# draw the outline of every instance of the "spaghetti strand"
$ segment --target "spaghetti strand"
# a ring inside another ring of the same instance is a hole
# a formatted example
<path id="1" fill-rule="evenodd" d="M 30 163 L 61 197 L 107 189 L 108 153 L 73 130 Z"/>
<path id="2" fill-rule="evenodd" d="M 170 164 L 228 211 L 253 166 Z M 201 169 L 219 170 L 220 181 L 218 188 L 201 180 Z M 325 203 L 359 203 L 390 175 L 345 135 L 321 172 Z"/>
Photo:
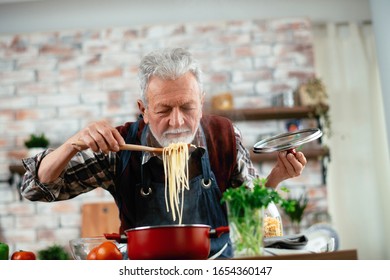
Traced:
<path id="1" fill-rule="evenodd" d="M 171 212 L 173 220 L 174 222 L 178 217 L 178 223 L 181 224 L 183 215 L 184 203 L 184 194 L 185 190 L 189 190 L 189 169 L 188 167 L 189 151 L 187 143 L 173 143 L 163 149 L 163 156 L 162 154 L 164 168 L 165 180 L 165 203 L 167 212 Z"/>

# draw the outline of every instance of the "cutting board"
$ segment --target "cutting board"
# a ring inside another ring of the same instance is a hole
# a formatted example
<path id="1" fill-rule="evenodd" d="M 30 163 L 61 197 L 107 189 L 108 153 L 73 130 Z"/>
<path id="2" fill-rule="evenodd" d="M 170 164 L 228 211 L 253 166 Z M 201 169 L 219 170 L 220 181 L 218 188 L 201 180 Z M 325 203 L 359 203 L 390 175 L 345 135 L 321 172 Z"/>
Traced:
<path id="1" fill-rule="evenodd" d="M 89 237 L 101 235 L 105 233 L 118 233 L 120 225 L 119 214 L 116 204 L 113 202 L 98 202 L 94 203 L 87 203 L 83 204 L 82 209 L 82 216 L 81 237 Z"/>

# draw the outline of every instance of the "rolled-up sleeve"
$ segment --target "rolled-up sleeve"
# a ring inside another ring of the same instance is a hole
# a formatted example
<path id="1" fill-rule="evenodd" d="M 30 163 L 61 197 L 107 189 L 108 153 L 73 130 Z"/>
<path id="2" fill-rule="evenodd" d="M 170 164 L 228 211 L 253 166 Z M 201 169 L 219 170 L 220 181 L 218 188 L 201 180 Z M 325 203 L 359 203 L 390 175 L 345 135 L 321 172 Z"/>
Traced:
<path id="1" fill-rule="evenodd" d="M 81 194 L 92 190 L 98 187 L 108 189 L 113 186 L 116 167 L 116 156 L 114 152 L 107 155 L 100 153 L 94 153 L 89 150 L 82 151 L 76 154 L 68 164 L 66 168 L 56 180 L 50 183 L 43 183 L 39 181 L 38 174 L 39 165 L 46 155 L 54 150 L 49 149 L 33 157 L 28 158 L 21 160 L 26 171 L 22 179 L 21 190 L 22 197 L 32 201 L 44 201 L 49 202 L 69 199 Z"/>
<path id="2" fill-rule="evenodd" d="M 237 160 L 233 175 L 231 181 L 232 187 L 237 187 L 243 184 L 247 185 L 247 186 L 251 187 L 254 179 L 258 179 L 259 175 L 250 158 L 250 154 L 248 150 L 243 146 L 241 133 L 238 128 L 234 125 L 234 130 L 236 139 L 237 153 Z"/>

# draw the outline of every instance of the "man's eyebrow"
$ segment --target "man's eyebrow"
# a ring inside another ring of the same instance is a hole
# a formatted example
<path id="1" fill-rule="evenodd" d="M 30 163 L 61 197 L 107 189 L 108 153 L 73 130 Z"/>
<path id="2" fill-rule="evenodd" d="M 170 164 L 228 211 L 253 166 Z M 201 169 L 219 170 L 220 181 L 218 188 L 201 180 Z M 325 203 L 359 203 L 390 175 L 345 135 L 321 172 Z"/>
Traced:
<path id="1" fill-rule="evenodd" d="M 156 103 L 156 108 L 162 107 L 164 108 L 168 108 L 172 107 L 172 104 L 168 104 L 163 101 L 161 102 L 157 104 Z M 174 106 L 181 106 L 179 107 L 191 105 L 195 103 L 194 101 L 190 100 L 179 104 L 174 104 Z"/>
<path id="2" fill-rule="evenodd" d="M 157 106 L 155 107 L 169 107 L 171 106 L 165 103 L 159 103 L 155 105 Z"/>

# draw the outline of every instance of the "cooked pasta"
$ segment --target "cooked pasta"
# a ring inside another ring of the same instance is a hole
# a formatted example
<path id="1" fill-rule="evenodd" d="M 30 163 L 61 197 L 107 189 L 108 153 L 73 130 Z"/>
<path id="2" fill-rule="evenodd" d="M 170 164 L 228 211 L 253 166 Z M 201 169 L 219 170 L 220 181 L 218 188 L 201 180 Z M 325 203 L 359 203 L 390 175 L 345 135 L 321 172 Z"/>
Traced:
<path id="1" fill-rule="evenodd" d="M 264 230 L 264 237 L 269 237 L 282 236 L 282 230 L 280 221 L 276 218 L 270 217 L 264 217 L 264 226 L 263 224 Z"/>
<path id="2" fill-rule="evenodd" d="M 162 154 L 164 168 L 165 178 L 165 200 L 167 212 L 171 211 L 173 220 L 175 222 L 177 217 L 180 225 L 182 222 L 183 211 L 184 201 L 184 193 L 185 189 L 189 190 L 189 177 L 188 162 L 189 156 L 188 145 L 185 143 L 173 143 L 163 149 L 163 156 Z"/>

